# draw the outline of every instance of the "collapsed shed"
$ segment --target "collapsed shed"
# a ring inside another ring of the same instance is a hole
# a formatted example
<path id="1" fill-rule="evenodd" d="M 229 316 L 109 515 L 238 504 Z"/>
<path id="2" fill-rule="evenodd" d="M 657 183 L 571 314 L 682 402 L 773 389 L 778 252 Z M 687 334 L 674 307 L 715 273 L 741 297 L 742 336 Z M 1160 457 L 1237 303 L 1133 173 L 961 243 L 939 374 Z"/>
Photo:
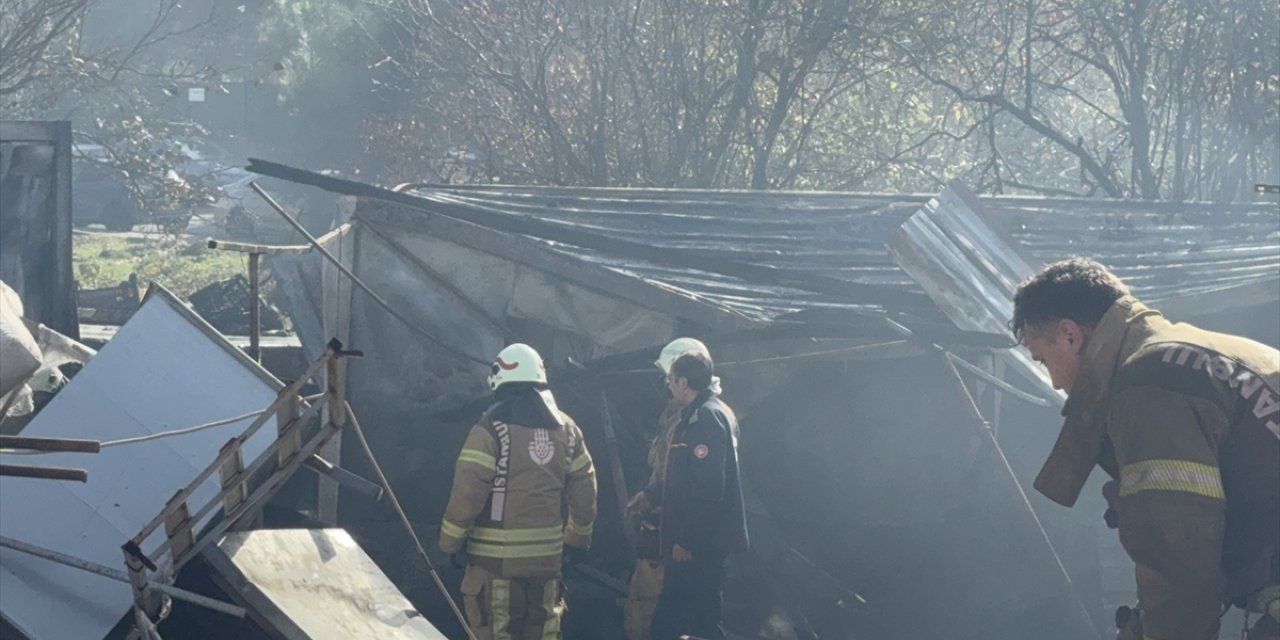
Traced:
<path id="1" fill-rule="evenodd" d="M 952 200 L 980 212 L 982 226 L 1007 237 L 1029 265 L 1084 253 L 1111 265 L 1138 294 L 1174 318 L 1280 343 L 1280 213 L 1271 205 L 1142 203 L 972 196 L 957 188 L 932 201 L 926 196 L 487 186 L 404 185 L 392 191 L 256 161 L 250 169 L 359 197 L 353 220 L 319 240 L 333 261 L 316 254 L 275 258 L 270 265 L 291 298 L 293 322 L 312 357 L 330 335 L 361 345 L 368 357 L 350 365 L 348 393 L 394 486 L 415 488 L 410 517 L 421 532 L 437 527 L 465 430 L 486 406 L 488 361 L 507 341 L 526 341 L 545 355 L 559 401 L 582 425 L 599 467 L 601 513 L 590 571 L 621 579 L 631 563 L 619 503 L 648 479 L 643 455 L 664 399 L 651 362 L 664 342 L 684 334 L 707 341 L 742 425 L 742 454 L 755 547 L 731 590 L 731 629 L 760 637 L 887 638 L 1090 637 L 1110 627 L 1110 609 L 1132 599 L 1122 559 L 1101 523 L 1102 501 L 1096 489 L 1071 512 L 1024 492 L 1058 429 L 1051 392 L 1033 370 L 1008 365 L 1009 336 L 955 324 L 955 310 L 898 266 L 889 250 L 912 215 L 931 206 L 943 216 Z M 388 568 L 404 553 L 386 516 L 361 502 L 331 499 L 339 523 L 374 541 L 369 551 Z M 399 563 L 390 576 L 432 620 L 447 621 L 419 570 Z M 573 606 L 565 632 L 609 629 L 599 606 Z M 972 366 L 961 378 L 937 356 L 936 344 Z M 969 246 L 969 257 L 1002 274 L 1002 258 Z M 376 301 L 339 272 L 338 261 L 380 297 Z M 611 595 L 595 603 L 611 610 Z"/>

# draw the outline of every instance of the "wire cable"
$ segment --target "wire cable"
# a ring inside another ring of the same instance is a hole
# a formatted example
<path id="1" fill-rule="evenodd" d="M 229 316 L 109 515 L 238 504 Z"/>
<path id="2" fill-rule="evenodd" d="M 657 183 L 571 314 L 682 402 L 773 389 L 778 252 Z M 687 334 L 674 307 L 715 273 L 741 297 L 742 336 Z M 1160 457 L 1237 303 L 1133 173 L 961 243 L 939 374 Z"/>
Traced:
<path id="1" fill-rule="evenodd" d="M 108 441 L 103 442 L 99 445 L 100 449 L 144 442 L 176 436 L 184 435 L 234 423 L 259 416 L 269 410 L 262 409 L 241 415 L 192 426 L 139 436 Z M 0 453 L 7 455 L 42 455 L 56 452 L 0 449 Z M 302 398 L 306 403 L 322 398 L 325 394 L 316 394 Z"/>

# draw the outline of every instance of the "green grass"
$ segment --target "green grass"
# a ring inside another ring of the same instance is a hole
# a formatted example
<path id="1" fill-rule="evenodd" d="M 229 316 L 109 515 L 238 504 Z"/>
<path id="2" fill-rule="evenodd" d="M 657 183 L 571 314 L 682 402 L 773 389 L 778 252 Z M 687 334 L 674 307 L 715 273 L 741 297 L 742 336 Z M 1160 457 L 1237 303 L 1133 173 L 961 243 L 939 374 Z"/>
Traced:
<path id="1" fill-rule="evenodd" d="M 174 237 L 161 234 L 140 237 L 76 232 L 73 238 L 73 268 L 81 289 L 91 289 L 111 287 L 129 279 L 130 274 L 136 273 L 143 286 L 154 280 L 183 299 L 210 283 L 248 273 L 245 255 L 206 249 L 202 240 L 195 240 L 189 245 Z"/>

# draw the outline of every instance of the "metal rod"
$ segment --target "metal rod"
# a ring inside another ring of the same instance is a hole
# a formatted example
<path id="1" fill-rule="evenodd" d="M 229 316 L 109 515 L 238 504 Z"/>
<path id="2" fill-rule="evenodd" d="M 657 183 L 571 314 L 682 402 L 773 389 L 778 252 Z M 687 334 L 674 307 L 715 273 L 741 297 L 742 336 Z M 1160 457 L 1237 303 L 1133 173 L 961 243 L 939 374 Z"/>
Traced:
<path id="1" fill-rule="evenodd" d="M 20 465 L 0 464 L 0 476 L 25 477 L 42 479 L 67 480 L 87 482 L 87 470 L 72 468 Z"/>
<path id="2" fill-rule="evenodd" d="M 249 254 L 248 262 L 249 296 L 249 339 L 248 356 L 256 362 L 260 362 L 261 354 L 260 343 L 261 317 L 260 298 L 259 291 L 260 287 L 259 264 L 261 254 L 253 252 Z"/>
<path id="3" fill-rule="evenodd" d="M 276 245 L 254 244 L 212 239 L 208 239 L 207 247 L 211 249 L 244 253 L 252 253 L 278 255 L 300 254 L 309 253 L 313 249 L 307 245 Z"/>
<path id="4" fill-rule="evenodd" d="M 255 182 L 249 182 L 250 187 L 261 197 L 296 230 L 307 238 L 311 245 L 321 252 L 324 257 L 386 311 L 412 331 L 420 335 L 436 346 L 460 358 L 487 367 L 491 365 L 491 361 L 468 354 L 436 338 L 418 326 L 393 308 L 388 302 L 375 292 L 329 251 L 280 205 Z"/>
<path id="5" fill-rule="evenodd" d="M 1078 613 L 1090 629 L 1094 628 L 1094 622 L 1088 610 L 1076 589 L 1062 559 L 1015 473 L 992 429 L 990 422 L 985 419 L 976 401 L 951 358 L 946 357 L 947 351 L 935 343 L 934 348 L 943 356 L 941 360 L 946 363 L 958 388 L 967 401 L 967 405 L 974 418 L 978 421 L 980 429 L 995 452 L 1009 478 L 1010 478 L 1019 497 L 1021 505 L 1029 516 L 1049 551 L 1057 569 L 1065 581 L 1067 588 L 1074 597 Z"/>
<path id="6" fill-rule="evenodd" d="M 0 535 L 0 545 L 24 553 L 121 582 L 130 583 L 129 577 L 126 572 Z M 158 582 L 149 582 L 148 586 L 154 590 L 174 598 L 188 602 L 230 615 L 242 618 L 246 616 L 246 610 L 240 607 L 166 584 Z"/>
<path id="7" fill-rule="evenodd" d="M 381 499 L 384 493 L 383 487 L 347 470 L 333 464 L 318 455 L 313 455 L 303 463 L 306 468 L 332 479 L 340 485 L 345 486 L 357 492 L 370 497 L 377 501 Z"/>
<path id="8" fill-rule="evenodd" d="M 1001 390 L 1005 391 L 1029 403 L 1044 407 L 1050 407 L 1054 404 L 1045 399 L 1021 390 L 998 377 L 948 351 L 944 351 L 948 360 L 958 365 Z"/>
<path id="9" fill-rule="evenodd" d="M 96 440 L 65 438 L 48 438 L 0 435 L 0 448 L 21 449 L 49 452 L 70 452 L 99 453 L 101 446 L 101 442 Z"/>
<path id="10" fill-rule="evenodd" d="M 602 414 L 602 424 L 605 435 L 605 442 L 609 457 L 612 478 L 618 503 L 620 520 L 623 525 L 624 536 L 629 546 L 634 550 L 636 544 L 635 535 L 628 517 L 626 507 L 630 499 L 629 491 L 622 466 L 620 453 L 612 419 L 612 412 L 607 392 L 601 387 L 600 398 Z"/>
<path id="11" fill-rule="evenodd" d="M 345 410 L 361 446 L 386 493 L 389 502 L 425 564 L 436 586 L 447 602 L 456 618 L 466 632 L 469 640 L 478 640 L 477 635 L 472 629 L 440 577 L 398 500 L 370 447 L 357 418 L 349 404 L 344 401 Z"/>

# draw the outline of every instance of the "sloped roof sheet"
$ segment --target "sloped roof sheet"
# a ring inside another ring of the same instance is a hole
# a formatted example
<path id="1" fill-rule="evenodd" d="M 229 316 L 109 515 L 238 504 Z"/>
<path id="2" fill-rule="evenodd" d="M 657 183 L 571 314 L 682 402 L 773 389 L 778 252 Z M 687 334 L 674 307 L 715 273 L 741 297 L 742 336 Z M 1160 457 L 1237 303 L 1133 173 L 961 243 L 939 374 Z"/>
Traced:
<path id="1" fill-rule="evenodd" d="M 673 267 L 661 261 L 661 249 L 802 272 L 859 283 L 920 290 L 892 261 L 884 247 L 900 224 L 927 202 L 930 196 L 787 192 L 747 192 L 482 186 L 422 186 L 412 191 L 430 212 L 438 205 L 499 212 L 612 238 L 646 244 L 656 249 L 653 261 L 627 257 L 546 237 L 553 249 L 635 276 L 679 287 L 751 316 L 769 320 L 798 310 L 861 307 L 856 299 L 713 272 Z M 1209 291 L 1280 277 L 1280 208 L 1273 204 L 1163 203 L 1011 197 L 981 197 L 993 225 L 1023 247 L 1033 262 L 1048 262 L 1072 255 L 1088 255 L 1111 265 L 1142 298 L 1157 299 Z"/>

